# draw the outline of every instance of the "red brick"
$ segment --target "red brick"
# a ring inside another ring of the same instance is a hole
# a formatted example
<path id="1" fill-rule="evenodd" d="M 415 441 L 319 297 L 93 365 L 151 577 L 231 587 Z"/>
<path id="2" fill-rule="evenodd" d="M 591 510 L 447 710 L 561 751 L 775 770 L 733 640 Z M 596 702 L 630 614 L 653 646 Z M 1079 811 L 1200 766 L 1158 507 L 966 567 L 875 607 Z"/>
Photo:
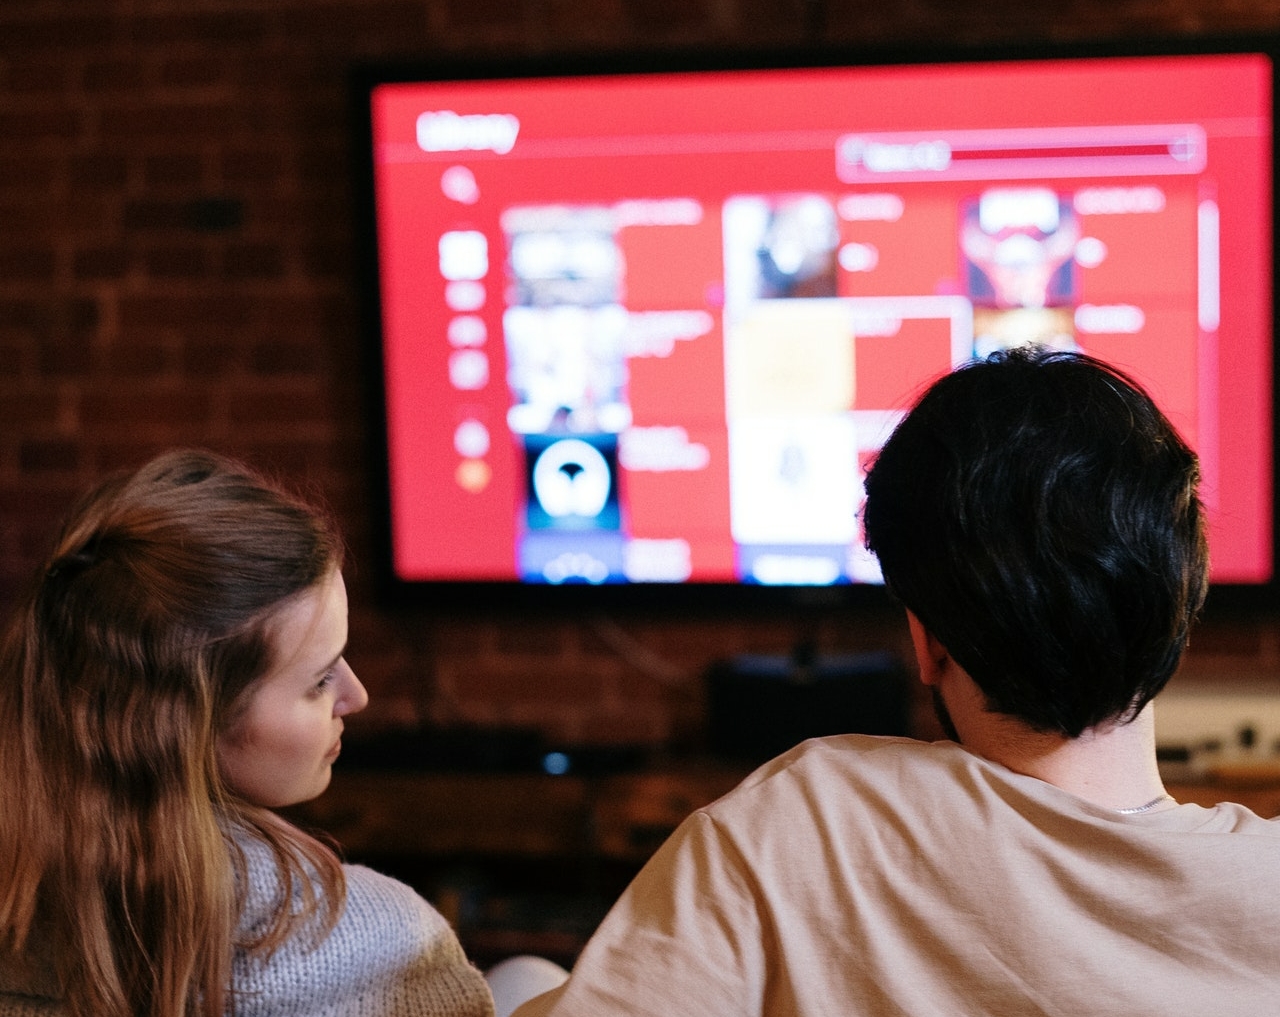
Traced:
<path id="1" fill-rule="evenodd" d="M 86 434 L 94 434 L 95 440 L 116 439 L 127 434 L 199 434 L 210 419 L 212 406 L 210 394 L 191 385 L 178 389 L 147 384 L 125 385 L 113 379 L 87 389 L 80 399 L 80 423 Z"/>
<path id="2" fill-rule="evenodd" d="M 225 182 L 235 184 L 264 184 L 274 182 L 280 178 L 283 161 L 279 152 L 265 148 L 231 148 L 222 154 L 221 171 Z"/>
<path id="3" fill-rule="evenodd" d="M 7 384 L 0 385 L 0 418 L 3 430 L 12 432 L 20 430 L 24 433 L 48 433 L 57 426 L 61 410 L 61 401 L 57 392 L 46 389 L 33 390 L 28 386 L 18 386 Z"/>
<path id="4" fill-rule="evenodd" d="M 302 129 L 301 137 L 309 144 L 329 145 L 346 140 L 347 124 L 342 120 L 335 119 L 332 112 L 336 103 L 344 102 L 346 95 L 343 79 L 331 77 L 307 88 L 304 93 L 305 98 L 299 103 L 296 98 L 287 97 L 288 110 Z M 345 148 L 341 154 L 345 155 Z"/>
<path id="5" fill-rule="evenodd" d="M 33 98 L 43 94 L 56 94 L 66 90 L 71 80 L 71 68 L 65 60 L 35 59 L 24 59 L 19 57 L 5 62 L 0 72 L 3 76 L 2 84 L 4 89 L 16 95 Z"/>
<path id="6" fill-rule="evenodd" d="M 48 246 L 33 247 L 27 246 L 1 246 L 0 251 L 0 280 L 50 281 L 54 278 L 57 262 L 55 252 Z"/>
<path id="7" fill-rule="evenodd" d="M 851 44 L 1147 35 L 1277 28 L 1277 6 L 1228 0 L 1069 0 L 1047 8 L 1001 0 L 893 0 L 881 6 L 785 0 L 339 0 L 216 0 L 200 4 L 22 0 L 0 5 L 0 138 L 0 261 L 9 260 L 0 301 L 0 595 L 42 552 L 51 521 L 91 476 L 178 442 L 234 449 L 325 487 L 361 559 L 351 588 L 372 594 L 370 476 L 362 442 L 372 426 L 359 397 L 362 363 L 356 313 L 349 146 L 342 71 L 353 63 L 411 52 L 491 60 L 542 52 L 824 43 Z M 524 719 L 564 738 L 668 738 L 697 729 L 701 700 L 696 687 L 673 691 L 637 659 L 575 621 L 536 622 L 499 612 L 446 620 L 427 610 L 372 608 L 370 672 L 410 713 L 508 723 Z M 795 638 L 793 619 L 688 618 L 621 621 L 628 635 L 671 667 L 697 676 L 708 661 L 747 649 L 785 653 Z M 1275 619 L 1201 628 L 1188 663 L 1251 673 L 1280 656 Z M 861 617 L 819 629 L 821 643 L 837 648 L 903 644 L 901 619 Z M 66 270 L 84 289 L 63 291 L 56 273 Z M 58 251 L 54 278 L 46 251 Z M 23 455 L 36 471 L 19 475 Z"/>
<path id="8" fill-rule="evenodd" d="M 707 0 L 645 0 L 641 3 L 629 4 L 629 19 L 636 30 L 647 37 L 654 36 L 664 37 L 673 35 L 704 32 L 715 27 L 715 11 Z"/>
<path id="9" fill-rule="evenodd" d="M 495 651 L 505 656 L 516 655 L 542 657 L 552 657 L 561 652 L 573 642 L 572 630 L 567 624 L 553 618 L 542 619 L 513 618 L 498 626 L 495 641 Z"/>
<path id="10" fill-rule="evenodd" d="M 81 234 L 106 229 L 113 225 L 115 217 L 114 207 L 101 196 L 74 192 L 65 197 L 55 194 L 32 194 L 33 200 L 0 203 L 0 238 L 19 236 L 29 240 L 32 234 L 41 231 L 47 234 L 57 232 L 64 235 Z"/>
<path id="11" fill-rule="evenodd" d="M 161 435 L 149 441 L 140 433 L 125 435 L 118 439 L 110 437 L 95 443 L 92 449 L 92 470 L 95 478 L 120 471 L 136 469 L 151 458 L 175 444 Z M 186 446 L 201 445 L 200 440 L 187 436 L 177 443 Z"/>
<path id="12" fill-rule="evenodd" d="M 577 673 L 565 668 L 543 668 L 536 670 L 510 660 L 454 661 L 437 657 L 441 685 L 447 688 L 455 702 L 464 702 L 562 704 L 593 702 L 599 697 L 602 687 L 598 678 L 588 674 Z"/>
<path id="13" fill-rule="evenodd" d="M 114 375 L 136 379 L 153 379 L 168 376 L 176 378 L 181 363 L 173 342 L 139 340 L 132 337 L 129 342 L 120 342 L 112 345 L 105 355 L 106 368 Z"/>
<path id="14" fill-rule="evenodd" d="M 91 298 L 71 296 L 42 297 L 27 299 L 0 300 L 0 327 L 27 334 L 41 342 L 70 340 L 77 342 L 86 342 L 98 331 L 100 320 L 97 302 Z"/>
<path id="15" fill-rule="evenodd" d="M 671 721 L 667 711 L 649 704 L 638 704 L 630 703 L 624 711 L 602 711 L 598 709 L 589 713 L 580 733 L 573 740 L 576 746 L 585 749 L 657 744 L 666 740 L 671 727 Z"/>
<path id="16" fill-rule="evenodd" d="M 176 57 L 165 60 L 161 63 L 158 74 L 159 83 L 163 86 L 177 88 L 205 87 L 226 82 L 229 60 L 224 57 L 203 54 L 195 57 Z"/>
<path id="17" fill-rule="evenodd" d="M 367 0 L 361 4 L 332 5 L 319 17 L 314 9 L 304 5 L 287 8 L 281 13 L 281 27 L 286 37 L 306 37 L 315 45 L 339 45 L 349 51 L 353 42 L 367 40 L 372 43 L 395 44 L 397 40 L 426 38 L 428 33 L 426 9 L 429 5 L 411 0 Z"/>
<path id="18" fill-rule="evenodd" d="M 53 155 L 36 153 L 25 149 L 19 153 L 7 152 L 0 156 L 0 189 L 11 190 L 16 193 L 46 194 L 52 181 L 61 168 L 63 162 Z"/>
<path id="19" fill-rule="evenodd" d="M 17 331 L 8 332 L 0 323 L 0 382 L 7 382 L 28 377 L 34 373 L 34 356 L 33 343 L 29 335 L 24 335 Z M 9 409 L 4 400 L 4 396 L 0 394 L 0 414 Z"/>
<path id="20" fill-rule="evenodd" d="M 49 301 L 41 297 L 0 297 L 0 326 L 9 329 L 31 332 L 39 330 L 49 318 Z"/>
<path id="21" fill-rule="evenodd" d="M 211 334 L 205 334 L 199 330 L 187 329 L 182 340 L 182 357 L 183 369 L 192 379 L 207 379 L 222 378 L 247 371 L 248 345 L 240 336 L 221 331 Z"/>
<path id="22" fill-rule="evenodd" d="M 324 276 L 348 277 L 353 269 L 353 246 L 349 240 L 337 242 L 327 238 L 310 242 L 304 242 L 301 246 L 300 255 L 301 265 L 306 275 L 313 277 Z"/>
<path id="23" fill-rule="evenodd" d="M 11 532 L 16 556 L 12 563 L 12 576 L 24 585 L 52 552 L 60 523 L 87 486 L 87 479 L 77 474 L 63 474 L 50 473 L 24 476 L 20 519 Z M 52 490 L 42 491 L 38 486 L 40 482 L 56 485 Z"/>
<path id="24" fill-rule="evenodd" d="M 48 204 L 43 202 L 17 201 L 0 201 L 0 237 L 26 235 L 48 224 L 52 214 Z"/>
<path id="25" fill-rule="evenodd" d="M 1260 655 L 1262 647 L 1262 633 L 1249 625 L 1230 620 L 1224 620 L 1215 626 L 1198 628 L 1192 636 L 1189 652 L 1191 658 L 1212 658 L 1247 657 Z"/>
<path id="26" fill-rule="evenodd" d="M 447 649 L 450 653 L 460 656 L 474 656 L 491 648 L 496 637 L 496 628 L 493 623 L 471 615 L 464 617 L 446 615 L 432 619 L 430 630 L 434 642 Z"/>
<path id="27" fill-rule="evenodd" d="M 229 135 L 238 125 L 246 111 L 223 102 L 153 102 L 149 96 L 144 102 L 107 106 L 101 114 L 101 130 L 113 138 L 139 140 L 143 139 L 180 137 L 195 138 L 213 138 Z"/>
<path id="28" fill-rule="evenodd" d="M 344 196 L 349 162 L 349 147 L 345 140 L 335 137 L 328 139 L 330 144 L 323 144 L 317 133 L 309 137 L 309 143 L 298 155 L 296 164 L 299 180 L 316 184 L 314 191 L 318 195 L 329 189 L 333 192 L 331 200 L 351 200 Z"/>
<path id="29" fill-rule="evenodd" d="M 131 20 L 131 35 L 140 43 L 165 45 L 198 42 L 211 48 L 258 43 L 267 35 L 268 16 L 265 9 L 258 9 L 255 4 L 255 9 L 240 11 L 219 11 L 134 16 Z"/>
<path id="30" fill-rule="evenodd" d="M 309 379 L 304 381 L 277 382 L 269 385 L 258 385 L 253 388 L 241 387 L 228 393 L 226 410 L 228 418 L 244 429 L 284 423 L 294 428 L 305 429 L 312 437 L 321 432 L 329 435 L 332 431 L 332 421 L 326 411 L 323 384 Z"/>
<path id="31" fill-rule="evenodd" d="M 737 29 L 745 37 L 773 45 L 789 44 L 800 45 L 809 39 L 819 37 L 824 27 L 826 5 L 812 3 L 805 0 L 754 0 L 737 5 Z"/>
<path id="32" fill-rule="evenodd" d="M 296 229 L 302 226 L 347 220 L 351 213 L 351 198 L 340 189 L 334 189 L 331 193 L 309 194 L 304 198 L 282 198 L 257 209 L 256 221 L 264 226 L 275 229 Z M 334 172 L 331 166 L 328 176 L 330 184 L 334 178 Z"/>
<path id="33" fill-rule="evenodd" d="M 126 184 L 128 177 L 128 160 L 123 156 L 96 152 L 88 155 L 74 155 L 68 160 L 70 168 L 70 183 L 77 188 L 91 188 L 114 192 L 121 190 Z"/>
<path id="34" fill-rule="evenodd" d="M 78 251 L 74 254 L 72 269 L 76 278 L 87 280 L 117 280 L 127 275 L 130 270 L 133 259 L 131 252 L 126 248 L 119 246 L 93 247 Z"/>
<path id="35" fill-rule="evenodd" d="M 211 295 L 202 294 L 174 295 L 155 293 L 154 295 L 124 296 L 119 301 L 120 324 L 125 330 L 136 327 L 166 327 L 182 329 L 194 326 L 232 328 L 242 327 L 250 318 L 254 310 L 248 298 L 226 293 Z"/>
<path id="36" fill-rule="evenodd" d="M 152 248 L 144 252 L 142 262 L 148 275 L 157 279 L 197 279 L 208 275 L 210 260 L 208 252 L 202 247 L 197 245 L 176 245 Z"/>
<path id="37" fill-rule="evenodd" d="M 451 27 L 464 31 L 482 28 L 491 31 L 500 26 L 518 29 L 523 22 L 524 14 L 521 5 L 503 0 L 444 0 L 441 6 Z"/>
<path id="38" fill-rule="evenodd" d="M 288 482 L 310 499 L 323 505 L 329 503 L 330 497 L 327 484 L 319 481 L 304 481 L 298 478 L 310 478 L 317 474 L 326 475 L 337 466 L 331 460 L 331 442 L 311 438 L 300 438 L 285 437 L 276 439 L 236 440 L 225 446 L 228 453 L 254 464 L 263 469 L 286 478 L 296 478 Z M 377 622 L 385 623 L 386 619 L 378 617 Z"/>
<path id="39" fill-rule="evenodd" d="M 250 350 L 249 367 L 253 373 L 265 377 L 284 375 L 315 375 L 324 358 L 318 356 L 316 344 L 277 339 L 254 343 Z"/>
<path id="40" fill-rule="evenodd" d="M 6 52 L 30 55 L 43 50 L 83 50 L 87 42 L 99 42 L 112 36 L 116 18 L 108 15 L 78 15 L 60 5 L 44 5 L 42 10 L 30 10 L 31 5 L 10 4 L 0 7 L 0 39 L 4 40 Z"/>
<path id="41" fill-rule="evenodd" d="M 83 75 L 83 87 L 91 93 L 113 92 L 124 93 L 142 88 L 147 82 L 143 67 L 136 59 L 108 58 L 106 59 L 90 59 L 86 64 Z"/>
<path id="42" fill-rule="evenodd" d="M 606 49 L 617 49 L 624 45 L 630 34 L 628 15 L 624 0 L 592 0 L 588 8 L 579 0 L 549 0 L 546 10 L 546 33 L 551 38 L 586 46 L 594 45 Z"/>
<path id="43" fill-rule="evenodd" d="M 144 165 L 145 182 L 150 187 L 192 186 L 200 182 L 203 175 L 202 159 L 199 155 L 189 152 L 176 152 L 153 155 L 146 158 Z"/>
<path id="44" fill-rule="evenodd" d="M 43 107 L 30 108 L 0 109 L 0 136 L 4 137 L 8 146 L 49 140 L 66 141 L 75 137 L 82 129 L 82 116 L 77 110 L 66 108 L 47 108 Z"/>
<path id="45" fill-rule="evenodd" d="M 254 320 L 265 324 L 274 332 L 286 327 L 294 336 L 338 325 L 345 327 L 349 321 L 350 299 L 345 293 L 340 297 L 330 298 L 317 291 L 307 293 L 287 292 L 273 289 L 256 295 L 252 302 Z"/>
<path id="46" fill-rule="evenodd" d="M 54 340 L 46 337 L 40 344 L 38 351 L 39 373 L 46 378 L 75 378 L 88 376 L 97 368 L 98 362 L 94 349 L 89 343 L 82 340 Z"/>
<path id="47" fill-rule="evenodd" d="M 230 245 L 223 251 L 222 274 L 229 279 L 270 279 L 282 277 L 285 272 L 285 255 L 279 243 L 244 243 Z"/>
<path id="48" fill-rule="evenodd" d="M 124 227 L 128 230 L 178 230 L 187 228 L 190 220 L 189 205 L 186 201 L 142 199 L 127 202 L 124 208 Z"/>
<path id="49" fill-rule="evenodd" d="M 83 491 L 84 483 L 81 478 L 49 475 L 19 475 L 16 471 L 0 479 L 0 515 L 8 519 L 21 519 L 23 526 L 33 530 L 41 529 L 48 535 L 62 515 Z"/>
<path id="50" fill-rule="evenodd" d="M 243 202 L 233 197 L 212 195 L 195 199 L 188 205 L 189 228 L 204 233 L 219 233 L 223 234 L 237 231 L 241 226 L 245 215 Z"/>
<path id="51" fill-rule="evenodd" d="M 81 464 L 81 449 L 77 442 L 70 440 L 38 440 L 30 439 L 22 442 L 19 451 L 19 467 L 26 473 L 67 473 L 76 471 Z"/>

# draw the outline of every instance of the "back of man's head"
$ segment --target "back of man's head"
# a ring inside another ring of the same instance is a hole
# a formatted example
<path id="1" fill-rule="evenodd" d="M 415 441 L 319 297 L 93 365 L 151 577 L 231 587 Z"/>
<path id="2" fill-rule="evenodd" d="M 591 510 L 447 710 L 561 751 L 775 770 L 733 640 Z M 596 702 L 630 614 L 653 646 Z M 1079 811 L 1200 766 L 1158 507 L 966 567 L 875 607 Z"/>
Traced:
<path id="1" fill-rule="evenodd" d="M 1021 348 L 974 363 L 939 380 L 924 395 L 885 444 L 868 476 L 864 522 L 868 547 L 878 556 L 887 584 L 983 691 L 992 710 L 1019 718 L 1036 729 L 1074 737 L 1104 721 L 1130 719 L 1162 688 L 1176 668 L 1207 586 L 1207 554 L 1196 457 L 1141 388 L 1121 372 L 1085 355 Z"/>

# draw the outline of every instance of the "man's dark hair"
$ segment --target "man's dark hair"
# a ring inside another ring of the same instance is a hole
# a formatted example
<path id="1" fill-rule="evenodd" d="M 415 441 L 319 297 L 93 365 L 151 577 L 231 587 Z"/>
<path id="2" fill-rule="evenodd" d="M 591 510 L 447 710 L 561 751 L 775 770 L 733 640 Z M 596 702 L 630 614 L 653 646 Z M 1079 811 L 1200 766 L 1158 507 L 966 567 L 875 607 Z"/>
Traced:
<path id="1" fill-rule="evenodd" d="M 1197 458 L 1140 386 L 1121 371 L 1087 355 L 1025 347 L 994 354 L 943 377 L 926 392 L 884 445 L 867 478 L 864 522 L 868 548 L 877 556 L 890 591 L 916 616 L 983 691 L 991 710 L 1020 718 L 1035 729 L 1074 737 L 1107 720 L 1131 720 L 1162 688 L 1176 669 L 1207 588 L 1207 555 Z"/>

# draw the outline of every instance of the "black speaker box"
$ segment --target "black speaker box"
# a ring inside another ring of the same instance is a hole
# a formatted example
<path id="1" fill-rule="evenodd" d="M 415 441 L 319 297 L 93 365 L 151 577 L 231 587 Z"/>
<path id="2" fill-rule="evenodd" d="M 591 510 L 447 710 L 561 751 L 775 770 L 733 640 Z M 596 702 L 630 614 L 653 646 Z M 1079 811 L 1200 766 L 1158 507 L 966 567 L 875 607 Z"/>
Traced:
<path id="1" fill-rule="evenodd" d="M 908 713 L 908 675 L 900 659 L 894 653 L 871 653 L 810 658 L 802 652 L 791 656 L 745 655 L 718 662 L 707 670 L 709 746 L 713 754 L 759 764 L 809 738 L 844 733 L 907 735 Z"/>

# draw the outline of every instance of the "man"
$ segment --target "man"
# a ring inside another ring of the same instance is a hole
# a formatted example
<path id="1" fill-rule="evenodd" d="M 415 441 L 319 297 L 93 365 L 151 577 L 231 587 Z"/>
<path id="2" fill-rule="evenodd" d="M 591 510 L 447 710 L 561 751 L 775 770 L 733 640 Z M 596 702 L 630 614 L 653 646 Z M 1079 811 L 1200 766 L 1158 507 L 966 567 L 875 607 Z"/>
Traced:
<path id="1" fill-rule="evenodd" d="M 928 391 L 887 442 L 868 476 L 865 531 L 890 588 L 905 607 L 919 671 L 953 740 L 934 743 L 853 735 L 810 741 L 761 768 L 731 794 L 689 817 L 638 876 L 585 949 L 568 983 L 519 1011 L 519 1017 L 584 1015 L 1060 1015 L 1252 1015 L 1280 1010 L 1280 827 L 1236 805 L 1179 805 L 1165 793 L 1155 761 L 1152 699 L 1174 672 L 1205 593 L 1207 559 L 1196 458 L 1145 394 L 1121 373 L 1082 355 L 1027 349 L 999 354 L 943 378 Z"/>

